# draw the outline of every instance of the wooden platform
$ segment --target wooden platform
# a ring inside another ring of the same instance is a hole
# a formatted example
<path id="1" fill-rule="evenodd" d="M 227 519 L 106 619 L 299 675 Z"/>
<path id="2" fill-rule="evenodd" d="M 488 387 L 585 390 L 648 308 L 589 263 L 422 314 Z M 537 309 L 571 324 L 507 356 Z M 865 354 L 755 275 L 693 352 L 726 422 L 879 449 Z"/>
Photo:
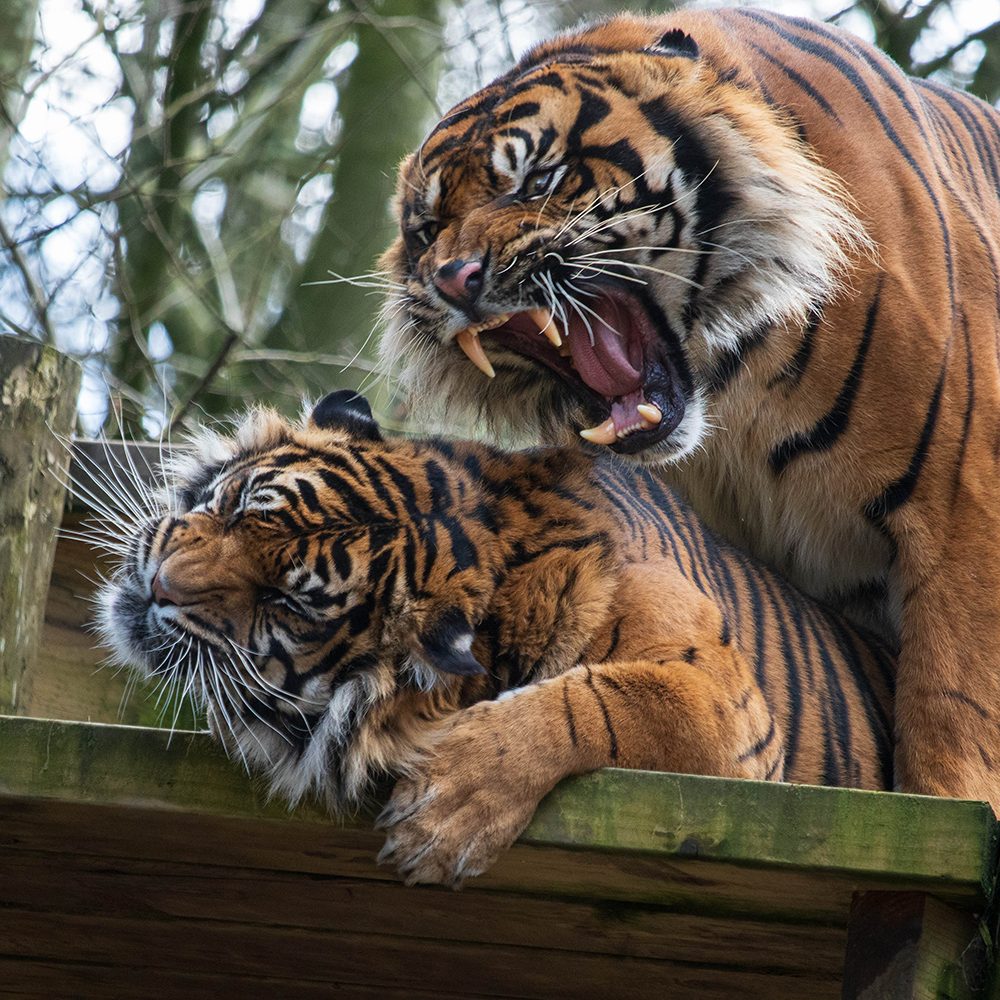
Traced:
<path id="1" fill-rule="evenodd" d="M 310 807 L 291 813 L 272 801 L 204 735 L 143 728 L 7 717 L 0 719 L 0 995 L 44 997 L 370 997 L 705 998 L 967 997 L 986 986 L 988 925 L 984 919 L 996 872 L 997 824 L 985 804 L 911 796 L 612 770 L 566 782 L 545 801 L 522 841 L 488 874 L 461 891 L 404 887 L 373 863 L 380 841 L 365 817 L 339 825 Z M 844 968 L 849 933 L 853 956 Z"/>

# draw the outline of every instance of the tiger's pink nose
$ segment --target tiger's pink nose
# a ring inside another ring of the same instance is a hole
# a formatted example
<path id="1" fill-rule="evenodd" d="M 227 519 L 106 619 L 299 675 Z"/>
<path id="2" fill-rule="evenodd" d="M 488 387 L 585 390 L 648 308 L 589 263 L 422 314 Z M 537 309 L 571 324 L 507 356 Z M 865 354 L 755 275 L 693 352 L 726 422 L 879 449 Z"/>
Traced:
<path id="1" fill-rule="evenodd" d="M 484 282 L 482 263 L 477 260 L 468 261 L 461 259 L 455 259 L 439 267 L 434 278 L 434 282 L 439 291 L 449 299 L 463 305 L 474 303 L 482 290 Z"/>
<path id="2" fill-rule="evenodd" d="M 155 603 L 160 606 L 171 605 L 178 605 L 183 603 L 182 596 L 175 591 L 171 591 L 167 576 L 161 565 L 155 573 L 151 583 L 151 591 Z"/>

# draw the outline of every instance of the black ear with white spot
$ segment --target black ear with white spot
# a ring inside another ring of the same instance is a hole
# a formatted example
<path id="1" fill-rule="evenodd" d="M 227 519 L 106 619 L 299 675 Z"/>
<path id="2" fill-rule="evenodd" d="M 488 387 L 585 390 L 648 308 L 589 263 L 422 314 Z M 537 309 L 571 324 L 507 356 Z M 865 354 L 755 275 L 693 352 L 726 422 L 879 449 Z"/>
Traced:
<path id="1" fill-rule="evenodd" d="M 651 51 L 661 55 L 697 59 L 700 54 L 699 46 L 693 38 L 680 29 L 675 28 L 668 31 L 657 40 L 651 47 Z"/>
<path id="2" fill-rule="evenodd" d="M 415 654 L 421 661 L 441 672 L 462 676 L 473 676 L 487 673 L 471 651 L 474 635 L 473 630 L 462 611 L 454 610 L 445 613 L 418 638 L 419 647 Z"/>
<path id="3" fill-rule="evenodd" d="M 331 430 L 340 429 L 354 436 L 370 440 L 382 440 L 381 434 L 366 398 L 353 390 L 340 390 L 328 394 L 316 404 L 310 415 L 310 422 L 318 428 Z"/>

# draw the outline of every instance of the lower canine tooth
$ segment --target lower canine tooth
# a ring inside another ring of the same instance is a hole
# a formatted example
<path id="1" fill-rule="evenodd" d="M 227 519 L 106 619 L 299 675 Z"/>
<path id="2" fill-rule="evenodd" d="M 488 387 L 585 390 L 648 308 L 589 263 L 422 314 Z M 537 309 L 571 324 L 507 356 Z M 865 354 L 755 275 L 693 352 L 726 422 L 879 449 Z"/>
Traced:
<path id="1" fill-rule="evenodd" d="M 580 431 L 580 436 L 592 444 L 609 445 L 615 442 L 617 438 L 613 419 L 609 418 L 604 422 L 594 428 L 585 429 Z"/>
<path id="2" fill-rule="evenodd" d="M 640 404 L 636 407 L 638 412 L 647 424 L 655 426 L 661 422 L 662 418 L 662 414 L 658 407 L 652 404 Z"/>
<path id="3" fill-rule="evenodd" d="M 456 340 L 461 349 L 476 367 L 491 379 L 495 377 L 495 372 L 484 349 L 481 344 L 478 333 L 466 329 L 457 334 Z"/>

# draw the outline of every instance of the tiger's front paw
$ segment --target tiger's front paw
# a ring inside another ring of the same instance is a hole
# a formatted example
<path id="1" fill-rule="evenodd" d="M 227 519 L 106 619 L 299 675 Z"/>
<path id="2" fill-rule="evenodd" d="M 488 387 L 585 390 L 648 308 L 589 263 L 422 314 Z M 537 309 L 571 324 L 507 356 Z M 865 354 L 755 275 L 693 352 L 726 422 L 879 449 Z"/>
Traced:
<path id="1" fill-rule="evenodd" d="M 445 884 L 457 889 L 466 878 L 484 873 L 524 830 L 547 787 L 539 790 L 536 776 L 525 770 L 529 755 L 505 742 L 516 734 L 503 732 L 490 712 L 467 710 L 468 719 L 451 727 L 413 772 L 398 781 L 375 827 L 387 830 L 386 842 L 378 857 L 378 863 L 392 865 L 407 884 L 424 883 Z"/>

